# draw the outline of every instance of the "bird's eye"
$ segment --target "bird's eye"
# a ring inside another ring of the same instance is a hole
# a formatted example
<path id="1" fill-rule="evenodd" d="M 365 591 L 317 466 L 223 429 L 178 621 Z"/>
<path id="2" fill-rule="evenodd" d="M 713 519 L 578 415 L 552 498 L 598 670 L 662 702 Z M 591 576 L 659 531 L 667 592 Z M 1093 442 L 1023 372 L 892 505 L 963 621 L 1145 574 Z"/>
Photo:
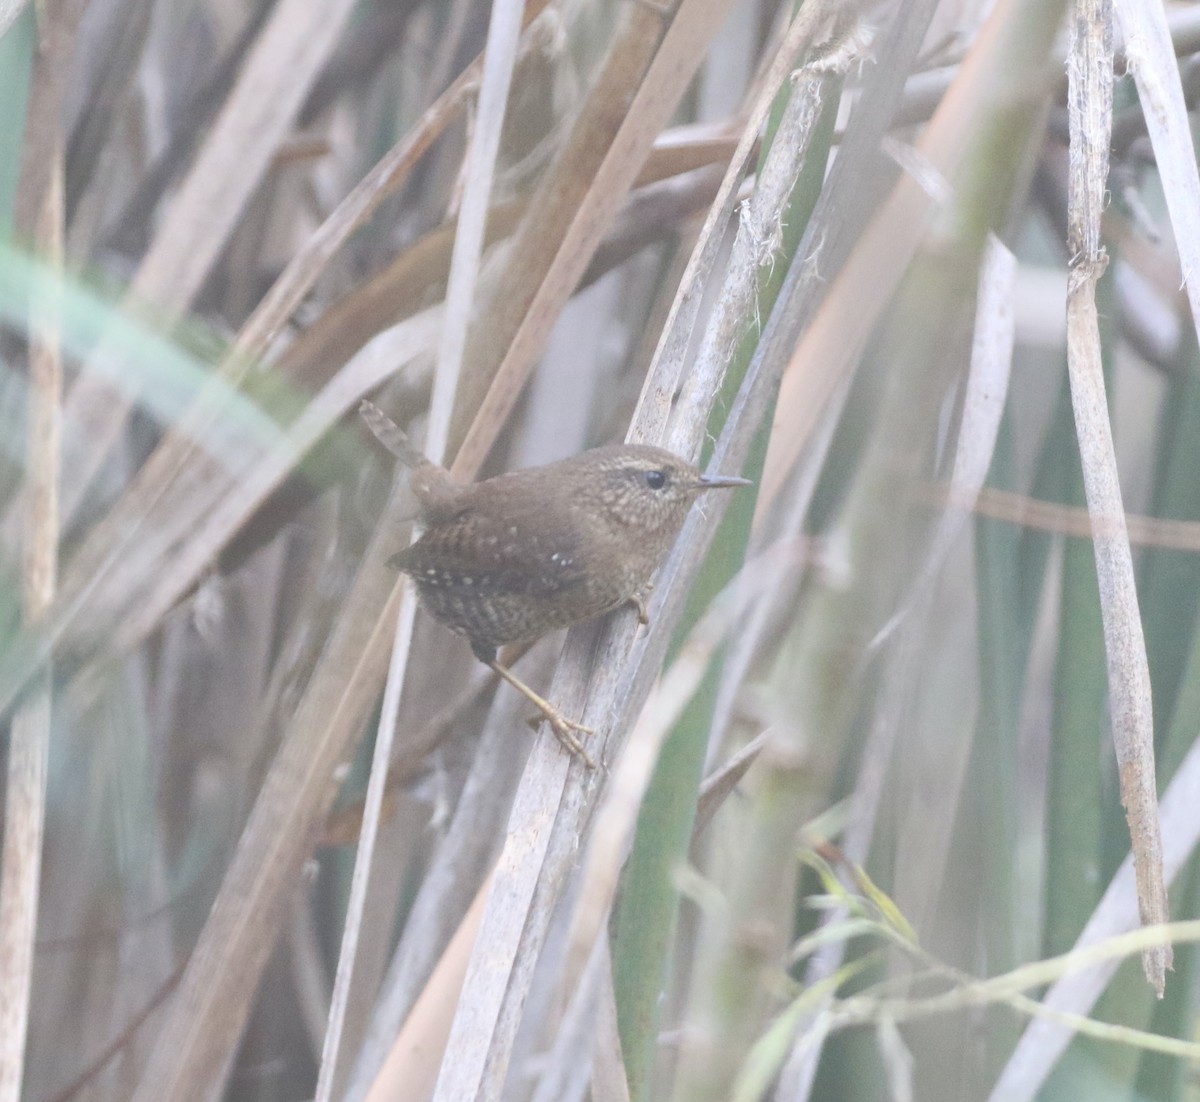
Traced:
<path id="1" fill-rule="evenodd" d="M 666 485 L 667 479 L 665 472 L 658 470 L 652 470 L 645 473 L 645 481 L 649 488 L 653 490 L 660 490 Z"/>

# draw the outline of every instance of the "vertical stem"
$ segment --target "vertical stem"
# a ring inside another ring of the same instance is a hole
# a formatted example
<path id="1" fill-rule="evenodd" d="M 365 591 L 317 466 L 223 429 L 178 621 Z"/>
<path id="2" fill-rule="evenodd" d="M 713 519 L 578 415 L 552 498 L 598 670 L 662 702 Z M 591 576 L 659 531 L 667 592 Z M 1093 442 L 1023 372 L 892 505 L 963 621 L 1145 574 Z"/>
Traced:
<path id="1" fill-rule="evenodd" d="M 27 477 L 23 555 L 23 612 L 27 623 L 38 620 L 54 596 L 57 569 L 60 412 L 62 381 L 58 315 L 63 245 L 63 139 L 61 119 L 61 71 L 80 5 L 68 0 L 47 5 L 37 55 L 25 156 L 17 202 L 17 230 L 30 236 L 49 267 L 46 277 L 33 286 L 30 300 L 27 423 Z M 44 670 L 13 720 L 9 750 L 3 843 L 0 853 L 0 1102 L 19 1102 L 24 1071 L 31 998 L 45 812 L 50 713 L 50 677 Z"/>
<path id="2" fill-rule="evenodd" d="M 1070 134 L 1069 247 L 1073 258 L 1069 275 L 1067 310 L 1068 366 L 1087 503 L 1095 527 L 1094 546 L 1106 648 L 1112 733 L 1119 769 L 1121 796 L 1130 829 L 1141 921 L 1146 925 L 1167 922 L 1168 914 L 1156 793 L 1150 677 L 1106 399 L 1095 289 L 1109 261 L 1100 240 L 1100 221 L 1105 197 L 1112 118 L 1113 57 L 1111 0 L 1077 0 L 1071 27 L 1068 92 Z M 1143 953 L 1143 972 L 1160 997 L 1173 954 L 1166 943 Z"/>
<path id="3" fill-rule="evenodd" d="M 467 187 L 454 245 L 431 407 L 431 420 L 426 449 L 436 463 L 444 454 L 477 280 L 496 161 L 519 44 L 524 4 L 519 0 L 496 0 L 492 7 L 479 102 L 479 121 L 466 159 Z M 328 1102 L 333 1096 L 347 1006 L 349 1001 L 376 840 L 391 758 L 415 618 L 415 602 L 410 594 L 400 607 L 366 794 L 362 828 L 354 865 L 348 907 L 316 1092 L 316 1102 Z"/>

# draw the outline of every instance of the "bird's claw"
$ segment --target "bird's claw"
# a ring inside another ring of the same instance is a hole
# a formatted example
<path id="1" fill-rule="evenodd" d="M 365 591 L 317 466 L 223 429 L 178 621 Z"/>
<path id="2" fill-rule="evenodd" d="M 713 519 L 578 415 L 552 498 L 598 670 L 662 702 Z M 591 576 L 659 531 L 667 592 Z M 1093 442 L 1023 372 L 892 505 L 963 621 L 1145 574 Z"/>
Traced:
<path id="1" fill-rule="evenodd" d="M 597 765 L 576 733 L 587 736 L 595 735 L 594 729 L 581 723 L 569 719 L 556 709 L 544 711 L 542 715 L 533 717 L 529 720 L 530 726 L 536 730 L 544 720 L 548 722 L 555 737 L 563 748 L 573 755 L 581 759 L 589 769 L 594 769 Z"/>
<path id="2" fill-rule="evenodd" d="M 650 619 L 644 597 L 640 594 L 634 594 L 629 599 L 629 603 L 633 605 L 636 612 L 639 625 L 643 627 L 649 627 Z"/>

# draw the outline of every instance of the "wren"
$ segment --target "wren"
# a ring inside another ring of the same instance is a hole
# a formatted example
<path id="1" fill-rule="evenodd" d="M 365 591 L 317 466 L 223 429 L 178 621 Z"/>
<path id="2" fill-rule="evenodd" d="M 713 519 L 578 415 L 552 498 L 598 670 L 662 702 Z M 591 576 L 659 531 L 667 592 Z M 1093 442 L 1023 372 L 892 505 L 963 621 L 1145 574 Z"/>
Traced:
<path id="1" fill-rule="evenodd" d="M 463 485 L 417 450 L 394 422 L 367 400 L 359 411 L 379 441 L 411 471 L 410 483 L 424 531 L 411 546 L 388 559 L 389 565 L 411 576 L 423 606 L 441 623 L 468 639 L 475 655 L 537 707 L 562 745 L 590 766 L 594 764 L 579 738 L 593 730 L 568 718 L 496 660 L 501 644 L 529 640 L 633 603 L 642 624 L 648 623 L 644 601 L 653 571 L 678 534 L 693 502 L 706 490 L 749 485 L 745 478 L 705 476 L 693 465 L 667 451 L 642 444 L 601 447 L 568 459 Z"/>

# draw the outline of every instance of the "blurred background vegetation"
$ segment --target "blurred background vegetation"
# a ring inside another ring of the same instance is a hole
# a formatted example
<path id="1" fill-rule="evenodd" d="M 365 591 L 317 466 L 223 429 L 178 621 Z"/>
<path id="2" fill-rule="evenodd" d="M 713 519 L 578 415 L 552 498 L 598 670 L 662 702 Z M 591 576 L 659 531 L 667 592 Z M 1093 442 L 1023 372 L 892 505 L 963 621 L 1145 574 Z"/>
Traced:
<path id="1" fill-rule="evenodd" d="M 1162 822 L 1174 919 L 1197 914 L 1200 802 L 1188 759 L 1200 726 L 1200 361 L 1188 289 L 1200 243 L 1189 220 L 1200 6 L 1079 5 L 1098 42 L 1118 21 L 1113 117 L 1068 118 L 1068 3 L 1048 0 L 679 0 L 51 0 L 0 0 L 0 667 L 5 843 L 0 905 L 0 1101 L 204 1099 L 878 1100 L 1200 1099 L 1195 928 L 1182 923 L 1161 1002 L 1141 974 L 1137 937 L 1105 942 L 1110 971 L 1055 957 L 1137 925 L 1109 702 L 1114 630 L 1150 672 L 1158 789 L 1179 781 Z M 403 588 L 382 562 L 409 539 L 403 485 L 354 412 L 368 395 L 418 439 L 445 437 L 447 462 L 464 479 L 548 461 L 633 434 L 752 477 L 758 489 L 697 513 L 659 579 L 648 633 L 626 615 L 535 644 L 518 669 L 596 727 L 607 770 L 573 767 L 458 640 L 420 615 L 392 670 L 400 711 L 381 706 Z M 1111 151 L 1101 232 L 1110 263 L 1096 290 L 1102 365 L 1141 612 L 1106 628 L 1092 535 L 1113 538 L 1112 517 L 1090 518 L 1068 367 L 1069 176 L 1082 136 Z M 377 730 L 396 727 L 366 896 L 350 893 Z M 337 1043 L 325 1036 L 344 928 L 358 940 L 342 990 Z M 1141 109 L 1152 82 L 1176 95 L 1177 117 Z M 1172 53 L 1175 67 L 1125 46 L 1133 28 Z M 481 252 L 453 243 L 487 212 Z"/>

